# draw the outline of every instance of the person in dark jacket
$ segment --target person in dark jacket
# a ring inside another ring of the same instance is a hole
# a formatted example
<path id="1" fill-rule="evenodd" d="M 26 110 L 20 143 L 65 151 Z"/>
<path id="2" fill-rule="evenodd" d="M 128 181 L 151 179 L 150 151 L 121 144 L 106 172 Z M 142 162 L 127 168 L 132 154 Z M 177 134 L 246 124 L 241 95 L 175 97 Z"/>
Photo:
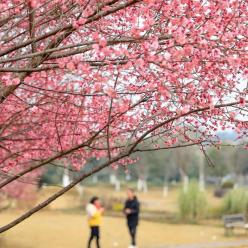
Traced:
<path id="1" fill-rule="evenodd" d="M 128 189 L 127 193 L 128 199 L 126 200 L 124 210 L 123 210 L 125 214 L 127 219 L 127 223 L 129 231 L 131 238 L 131 244 L 130 248 L 135 248 L 136 246 L 136 231 L 139 220 L 140 204 L 137 198 L 133 189 Z"/>

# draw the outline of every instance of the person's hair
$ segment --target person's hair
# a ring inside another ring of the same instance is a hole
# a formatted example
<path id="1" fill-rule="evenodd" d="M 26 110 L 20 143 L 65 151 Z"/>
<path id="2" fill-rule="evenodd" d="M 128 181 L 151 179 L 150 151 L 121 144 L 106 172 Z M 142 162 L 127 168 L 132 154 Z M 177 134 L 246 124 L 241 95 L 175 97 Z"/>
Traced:
<path id="1" fill-rule="evenodd" d="M 99 198 L 95 196 L 91 198 L 90 203 L 92 204 L 96 203 L 94 202 L 100 199 Z"/>
<path id="2" fill-rule="evenodd" d="M 131 191 L 133 195 L 133 198 L 137 200 L 137 196 L 136 196 L 134 188 L 128 188 L 128 191 Z"/>
<path id="3" fill-rule="evenodd" d="M 128 188 L 128 190 L 132 192 L 134 194 L 135 194 L 135 190 L 132 188 Z"/>

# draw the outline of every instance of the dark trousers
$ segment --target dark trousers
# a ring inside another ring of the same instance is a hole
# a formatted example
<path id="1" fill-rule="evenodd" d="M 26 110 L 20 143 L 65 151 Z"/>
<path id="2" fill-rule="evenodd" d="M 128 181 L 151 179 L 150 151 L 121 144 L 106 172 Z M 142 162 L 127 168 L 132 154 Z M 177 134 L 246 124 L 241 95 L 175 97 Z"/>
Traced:
<path id="1" fill-rule="evenodd" d="M 136 231 L 137 225 L 128 225 L 129 232 L 131 237 L 131 241 L 132 245 L 134 245 L 135 247 L 136 243 Z"/>
<path id="2" fill-rule="evenodd" d="M 99 248 L 100 248 L 99 240 L 100 236 L 100 233 L 99 226 L 92 226 L 91 229 L 90 238 L 89 236 L 88 244 L 88 248 L 91 248 L 91 243 L 94 238 L 96 239 L 96 247 Z"/>

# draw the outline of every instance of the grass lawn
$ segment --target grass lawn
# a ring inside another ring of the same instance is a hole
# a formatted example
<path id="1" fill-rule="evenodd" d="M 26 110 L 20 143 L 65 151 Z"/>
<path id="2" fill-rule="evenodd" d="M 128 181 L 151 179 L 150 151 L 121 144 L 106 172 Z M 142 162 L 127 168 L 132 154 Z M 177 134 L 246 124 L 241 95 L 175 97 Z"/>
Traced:
<path id="1" fill-rule="evenodd" d="M 0 240 L 0 248 L 79 248 L 86 247 L 86 243 L 88 235 L 88 229 L 85 216 L 78 213 L 68 213 L 56 211 L 41 211 L 9 231 L 1 235 Z M 223 228 L 217 227 L 193 225 L 177 225 L 161 223 L 156 223 L 145 221 L 141 221 L 138 232 L 138 239 L 139 247 L 150 248 L 161 245 L 199 243 L 233 240 L 235 238 L 246 238 L 240 234 L 232 238 L 225 238 L 223 235 Z M 123 248 L 127 248 L 129 243 L 129 237 L 128 237 L 124 218 L 104 217 L 104 222 L 102 228 L 102 242 L 103 248 L 109 248 L 114 247 Z M 17 216 L 21 212 L 11 212 L 9 211 L 0 213 L 0 225 L 6 223 Z"/>

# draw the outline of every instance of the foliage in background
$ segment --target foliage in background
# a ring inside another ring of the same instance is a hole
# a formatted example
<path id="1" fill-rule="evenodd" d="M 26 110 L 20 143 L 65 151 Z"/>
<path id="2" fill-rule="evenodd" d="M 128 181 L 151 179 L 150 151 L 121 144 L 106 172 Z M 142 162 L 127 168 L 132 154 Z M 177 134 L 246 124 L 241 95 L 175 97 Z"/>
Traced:
<path id="1" fill-rule="evenodd" d="M 41 184 L 52 185 L 61 185 L 62 181 L 63 171 L 63 169 L 59 167 L 51 166 L 53 167 L 48 167 L 47 169 L 42 176 L 40 180 L 40 186 Z"/>
<path id="2" fill-rule="evenodd" d="M 146 178 L 149 186 L 162 186 L 166 184 L 170 184 L 172 182 L 178 182 L 180 179 L 180 175 L 179 168 L 182 164 L 177 163 L 175 158 L 178 157 L 178 149 L 175 150 L 165 151 L 148 152 L 137 154 L 141 158 L 132 165 L 128 166 L 129 182 L 131 181 L 135 184 L 138 178 Z M 209 157 L 215 166 L 209 166 L 206 160 L 204 170 L 207 183 L 209 183 L 208 178 L 215 180 L 211 183 L 216 185 L 221 184 L 221 178 L 228 175 L 242 175 L 248 173 L 248 166 L 247 162 L 248 158 L 248 154 L 246 150 L 241 148 L 237 149 L 233 147 L 224 147 L 220 150 L 210 147 L 207 151 Z M 117 169 L 107 168 L 99 172 L 94 176 L 98 179 L 96 183 L 92 178 L 84 179 L 84 185 L 94 185 L 97 183 L 108 183 L 110 179 L 110 174 L 115 174 L 118 179 L 124 183 L 126 182 L 127 172 L 124 167 L 121 166 Z M 187 160 L 184 156 L 182 161 L 185 161 L 185 171 L 190 179 L 197 178 L 199 177 L 198 159 L 197 154 L 198 150 L 193 147 L 187 148 L 187 153 L 191 155 Z M 50 170 L 44 170 L 44 174 L 42 177 L 41 182 L 49 185 L 61 184 L 63 172 L 63 168 L 53 166 L 48 169 Z M 87 162 L 82 170 L 71 173 L 72 179 L 76 177 L 84 172 L 89 171 L 100 164 L 104 160 L 97 160 L 94 158 L 90 158 Z M 234 185 L 234 181 L 229 179 L 222 182 L 221 188 L 232 188 Z M 221 197 L 224 195 L 220 192 L 221 195 L 216 197 Z M 131 158 L 135 159 L 135 155 Z"/>
<path id="3" fill-rule="evenodd" d="M 195 221 L 205 217 L 207 212 L 207 199 L 205 193 L 202 191 L 200 191 L 198 183 L 195 181 L 191 181 L 189 185 L 188 189 L 185 193 L 183 190 L 180 193 L 178 201 L 180 218 L 184 220 Z"/>
<path id="4" fill-rule="evenodd" d="M 244 189 L 235 189 L 229 192 L 228 192 L 223 201 L 223 208 L 222 210 L 223 214 L 230 214 L 243 213 L 247 214 L 248 212 L 248 191 Z"/>

